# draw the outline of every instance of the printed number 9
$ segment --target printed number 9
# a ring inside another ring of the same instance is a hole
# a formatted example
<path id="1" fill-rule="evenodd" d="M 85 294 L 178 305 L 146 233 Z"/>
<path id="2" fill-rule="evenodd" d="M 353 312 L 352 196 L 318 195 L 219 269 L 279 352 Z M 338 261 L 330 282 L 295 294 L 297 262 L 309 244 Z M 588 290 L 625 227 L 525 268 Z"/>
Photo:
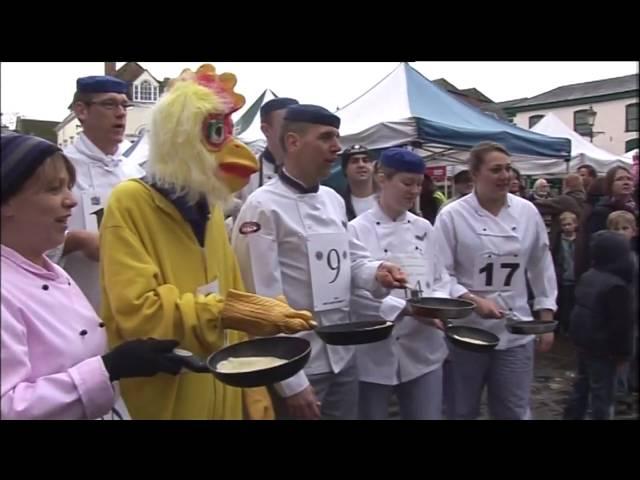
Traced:
<path id="1" fill-rule="evenodd" d="M 335 272 L 335 277 L 328 283 L 330 284 L 334 283 L 337 279 L 340 273 L 341 263 L 340 254 L 336 248 L 329 250 L 327 257 L 327 265 L 331 271 Z"/>

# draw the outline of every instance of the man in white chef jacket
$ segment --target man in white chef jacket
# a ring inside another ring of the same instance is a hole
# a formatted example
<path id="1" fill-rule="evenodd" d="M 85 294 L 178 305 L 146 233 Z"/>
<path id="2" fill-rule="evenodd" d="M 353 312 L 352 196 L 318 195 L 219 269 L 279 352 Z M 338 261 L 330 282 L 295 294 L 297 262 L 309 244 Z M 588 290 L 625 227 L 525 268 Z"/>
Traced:
<path id="1" fill-rule="evenodd" d="M 314 318 L 320 326 L 350 322 L 349 307 L 352 286 L 370 291 L 378 298 L 385 296 L 390 288 L 399 286 L 407 280 L 398 266 L 385 262 L 373 261 L 365 248 L 348 234 L 345 201 L 333 190 L 318 183 L 327 177 L 341 147 L 338 141 L 340 119 L 324 108 L 311 105 L 295 105 L 287 108 L 282 128 L 281 141 L 285 154 L 284 165 L 277 178 L 254 192 L 242 208 L 233 231 L 232 240 L 246 288 L 262 295 L 274 297 L 283 294 L 292 307 L 313 310 Z M 309 340 L 312 346 L 311 358 L 303 372 L 275 386 L 278 395 L 282 397 L 289 417 L 304 419 L 357 419 L 358 387 L 354 348 L 325 345 L 313 331 L 299 335 Z"/>
<path id="2" fill-rule="evenodd" d="M 74 279 L 99 314 L 100 305 L 98 229 L 107 200 L 112 189 L 123 180 L 142 177 L 145 171 L 133 162 L 129 162 L 123 154 L 129 144 L 124 139 L 127 113 L 130 103 L 127 96 L 128 86 L 122 80 L 108 76 L 91 76 L 78 79 L 76 92 L 73 99 L 72 108 L 83 128 L 75 143 L 64 149 L 65 154 L 75 167 L 77 176 L 74 192 L 79 204 L 73 210 L 64 247 L 58 250 L 62 257 L 55 258 Z"/>
<path id="3" fill-rule="evenodd" d="M 300 104 L 297 100 L 285 97 L 277 97 L 263 104 L 260 110 L 261 129 L 266 139 L 266 149 L 258 156 L 259 164 L 259 171 L 253 174 L 248 183 L 240 193 L 239 198 L 244 201 L 257 189 L 267 183 L 277 175 L 278 168 L 282 165 L 284 158 L 283 148 L 280 144 L 281 129 L 286 109 L 290 106 Z"/>
<path id="4" fill-rule="evenodd" d="M 286 97 L 277 97 L 263 104 L 260 110 L 261 129 L 266 139 L 266 149 L 258 155 L 259 170 L 251 176 L 248 183 L 236 196 L 226 212 L 229 217 L 225 220 L 226 228 L 230 232 L 240 209 L 246 200 L 254 191 L 275 178 L 284 160 L 284 154 L 280 141 L 281 129 L 286 109 L 290 106 L 300 104 L 297 100 Z"/>

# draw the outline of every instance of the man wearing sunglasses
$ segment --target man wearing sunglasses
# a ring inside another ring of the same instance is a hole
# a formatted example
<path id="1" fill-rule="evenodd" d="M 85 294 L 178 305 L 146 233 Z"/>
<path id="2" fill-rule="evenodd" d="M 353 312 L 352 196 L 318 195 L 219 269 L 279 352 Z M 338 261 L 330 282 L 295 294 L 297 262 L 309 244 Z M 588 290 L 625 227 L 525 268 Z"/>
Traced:
<path id="1" fill-rule="evenodd" d="M 74 279 L 98 313 L 100 304 L 98 231 L 108 197 L 114 187 L 124 179 L 143 177 L 144 171 L 133 162 L 128 162 L 123 153 L 127 146 L 124 140 L 127 113 L 130 103 L 127 96 L 128 86 L 123 80 L 109 76 L 91 76 L 78 79 L 73 101 L 70 107 L 83 127 L 74 144 L 65 148 L 64 152 L 76 168 L 77 180 L 73 190 L 79 205 L 73 209 L 65 242 L 49 256 L 61 264 Z"/>
<path id="2" fill-rule="evenodd" d="M 367 148 L 361 145 L 354 145 L 344 150 L 341 161 L 342 165 L 342 170 L 347 180 L 347 185 L 345 190 L 342 195 L 345 202 L 348 220 L 350 221 L 365 212 L 374 207 L 376 203 L 376 196 L 374 180 L 374 167 Z"/>

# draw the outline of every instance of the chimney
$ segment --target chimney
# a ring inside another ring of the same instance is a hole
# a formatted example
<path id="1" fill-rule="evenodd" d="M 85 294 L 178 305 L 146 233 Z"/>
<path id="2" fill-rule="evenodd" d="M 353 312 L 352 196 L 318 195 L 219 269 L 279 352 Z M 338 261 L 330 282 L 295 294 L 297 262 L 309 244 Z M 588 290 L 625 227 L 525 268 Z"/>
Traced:
<path id="1" fill-rule="evenodd" d="M 116 62 L 104 62 L 104 65 L 105 75 L 111 76 L 115 76 L 116 70 Z"/>

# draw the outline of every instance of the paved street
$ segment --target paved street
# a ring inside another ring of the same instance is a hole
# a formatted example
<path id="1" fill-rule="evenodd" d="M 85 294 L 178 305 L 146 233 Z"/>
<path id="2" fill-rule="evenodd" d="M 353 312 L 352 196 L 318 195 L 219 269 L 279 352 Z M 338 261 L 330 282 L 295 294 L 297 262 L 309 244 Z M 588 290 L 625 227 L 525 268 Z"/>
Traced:
<path id="1" fill-rule="evenodd" d="M 534 420 L 560 420 L 568 396 L 571 391 L 575 367 L 575 354 L 572 346 L 565 337 L 557 337 L 552 351 L 545 354 L 537 354 L 534 383 L 532 392 L 533 400 L 532 404 Z M 615 420 L 639 419 L 638 406 L 638 395 L 634 394 L 628 402 L 617 402 Z M 397 405 L 394 400 L 390 410 L 391 418 L 398 419 L 399 415 Z M 482 419 L 488 419 L 486 412 L 486 405 L 482 405 Z"/>

